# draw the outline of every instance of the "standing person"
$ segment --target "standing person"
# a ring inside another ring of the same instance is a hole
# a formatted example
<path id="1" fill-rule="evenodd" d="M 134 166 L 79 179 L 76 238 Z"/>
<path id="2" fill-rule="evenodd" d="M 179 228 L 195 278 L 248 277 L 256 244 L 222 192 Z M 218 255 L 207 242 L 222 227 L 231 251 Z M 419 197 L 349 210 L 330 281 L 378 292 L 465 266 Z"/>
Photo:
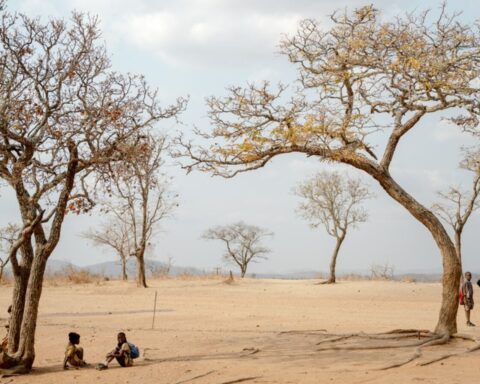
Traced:
<path id="1" fill-rule="evenodd" d="M 476 326 L 470 320 L 470 313 L 474 306 L 473 293 L 473 286 L 471 282 L 472 275 L 471 272 L 466 272 L 465 275 L 465 281 L 462 286 L 462 292 L 464 296 L 464 305 L 466 316 L 467 321 L 466 324 L 468 326 Z"/>
<path id="2" fill-rule="evenodd" d="M 106 355 L 106 359 L 104 363 L 100 363 L 95 367 L 99 370 L 103 370 L 108 368 L 108 364 L 115 358 L 121 367 L 128 367 L 133 365 L 133 358 L 136 357 L 132 355 L 131 345 L 127 341 L 126 336 L 124 332 L 120 332 L 117 336 L 118 343 L 115 349 L 110 352 Z"/>
<path id="3" fill-rule="evenodd" d="M 84 351 L 82 347 L 77 346 L 80 342 L 80 335 L 74 332 L 70 332 L 68 335 L 69 341 L 66 348 L 64 361 L 63 368 L 68 370 L 68 364 L 76 368 L 80 367 L 88 365 L 83 359 L 84 355 Z"/>

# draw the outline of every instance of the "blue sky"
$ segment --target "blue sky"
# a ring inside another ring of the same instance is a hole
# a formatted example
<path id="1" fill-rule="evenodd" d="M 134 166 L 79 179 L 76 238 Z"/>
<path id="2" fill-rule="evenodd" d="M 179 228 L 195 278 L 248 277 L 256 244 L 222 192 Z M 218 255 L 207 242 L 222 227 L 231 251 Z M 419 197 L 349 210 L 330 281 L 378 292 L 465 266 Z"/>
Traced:
<path id="1" fill-rule="evenodd" d="M 263 79 L 290 83 L 295 77 L 295 69 L 278 52 L 277 46 L 282 33 L 294 33 L 298 21 L 304 18 L 316 18 L 328 26 L 327 15 L 339 8 L 360 6 L 366 3 L 356 1 L 258 0 L 190 0 L 164 1 L 142 0 L 133 1 L 119 0 L 10 0 L 7 8 L 43 17 L 67 17 L 72 9 L 100 16 L 104 39 L 115 70 L 144 74 L 151 85 L 158 87 L 165 104 L 179 96 L 191 95 L 187 112 L 182 116 L 183 126 L 165 123 L 161 128 L 168 132 L 183 130 L 188 133 L 193 125 L 205 129 L 209 127 L 204 98 L 210 95 L 223 95 L 227 86 Z M 201 233 L 210 226 L 241 220 L 268 228 L 276 234 L 267 244 L 272 250 L 269 260 L 253 266 L 250 272 L 284 272 L 302 270 L 327 270 L 334 241 L 321 228 L 313 230 L 294 213 L 298 199 L 292 194 L 292 188 L 299 182 L 317 171 L 331 166 L 296 154 L 276 159 L 264 169 L 227 180 L 195 172 L 188 176 L 170 160 L 167 171 L 175 178 L 173 187 L 180 196 L 180 206 L 174 217 L 163 223 L 163 231 L 155 237 L 154 257 L 160 261 L 172 256 L 174 264 L 210 269 L 221 265 L 222 245 L 200 239 Z M 338 265 L 340 270 L 367 270 L 372 263 L 392 263 L 397 270 L 441 271 L 441 259 L 428 232 L 371 180 L 364 178 L 378 198 L 367 203 L 371 219 L 347 236 Z M 468 174 L 457 169 L 460 146 L 474 143 L 471 137 L 461 134 L 453 127 L 432 118 L 426 120 L 401 143 L 392 172 L 406 189 L 428 207 L 433 203 L 436 191 L 452 183 L 468 185 Z M 115 259 L 111 252 L 95 248 L 78 236 L 81 232 L 96 225 L 100 220 L 94 212 L 91 216 L 67 217 L 61 242 L 52 257 L 84 265 Z M 480 271 L 479 245 L 475 238 L 480 229 L 478 212 L 467 226 L 464 236 L 464 259 L 466 268 Z M 441 2 L 412 0 L 392 1 L 373 1 L 387 19 L 401 12 L 437 8 Z M 17 213 L 14 200 L 8 191 L 1 191 L 0 203 L 1 215 L 0 224 L 15 220 Z M 470 22 L 478 18 L 480 14 L 473 1 L 456 1 L 449 4 L 448 9 L 463 11 L 462 19 Z M 363 176 L 348 167 L 337 166 L 353 175 Z"/>

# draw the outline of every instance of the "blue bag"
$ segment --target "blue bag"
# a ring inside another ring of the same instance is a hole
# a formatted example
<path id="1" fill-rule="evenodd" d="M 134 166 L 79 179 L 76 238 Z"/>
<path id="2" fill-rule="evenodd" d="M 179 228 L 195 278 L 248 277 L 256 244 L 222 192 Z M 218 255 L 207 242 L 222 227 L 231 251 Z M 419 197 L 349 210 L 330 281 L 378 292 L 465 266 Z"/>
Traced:
<path id="1" fill-rule="evenodd" d="M 134 359 L 138 358 L 140 356 L 140 352 L 138 347 L 132 343 L 128 342 L 128 344 L 130 348 L 131 354 L 131 358 Z"/>

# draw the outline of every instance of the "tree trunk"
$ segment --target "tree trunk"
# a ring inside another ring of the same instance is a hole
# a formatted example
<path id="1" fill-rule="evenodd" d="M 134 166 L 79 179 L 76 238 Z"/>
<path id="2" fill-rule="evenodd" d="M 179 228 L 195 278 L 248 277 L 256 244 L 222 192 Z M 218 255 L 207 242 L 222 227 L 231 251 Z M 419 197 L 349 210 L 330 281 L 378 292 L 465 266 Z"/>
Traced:
<path id="1" fill-rule="evenodd" d="M 136 252 L 137 264 L 137 285 L 141 287 L 147 288 L 145 269 L 145 263 L 144 256 L 145 250 L 146 249 L 142 248 Z"/>
<path id="2" fill-rule="evenodd" d="M 457 256 L 460 263 L 461 273 L 460 288 L 464 282 L 463 270 L 462 259 L 461 240 L 461 238 L 462 232 L 457 230 L 455 232 L 455 247 Z"/>
<path id="3" fill-rule="evenodd" d="M 35 341 L 35 333 L 37 321 L 39 304 L 41 295 L 45 270 L 48 257 L 40 251 L 33 261 L 28 284 L 26 297 L 25 308 L 22 324 L 19 345 L 17 351 L 14 356 L 27 371 L 31 370 L 35 357 L 34 343 Z"/>
<path id="4" fill-rule="evenodd" d="M 330 264 L 330 274 L 329 278 L 326 283 L 328 284 L 332 284 L 336 282 L 336 276 L 335 272 L 336 268 L 336 263 L 339 251 L 345 237 L 345 234 L 341 236 L 336 238 L 336 244 L 332 257 Z"/>
<path id="5" fill-rule="evenodd" d="M 9 335 L 8 344 L 8 349 L 10 354 L 16 353 L 18 349 L 20 337 L 21 326 L 23 319 L 29 276 L 29 270 L 24 267 L 20 267 L 23 269 L 18 274 L 14 274 L 14 286 L 12 296 L 12 307 L 9 326 L 8 337 Z"/>
<path id="6" fill-rule="evenodd" d="M 439 317 L 435 329 L 435 333 L 442 335 L 451 335 L 457 332 L 456 316 L 458 309 L 458 300 L 461 271 L 461 267 L 454 244 L 443 226 L 436 216 L 429 210 L 419 203 L 395 182 L 387 171 L 377 168 L 375 170 L 362 168 L 374 176 L 388 194 L 403 206 L 419 221 L 429 230 L 434 239 L 441 254 L 443 263 L 442 294 L 442 300 Z"/>
<path id="7" fill-rule="evenodd" d="M 244 278 L 247 270 L 247 266 L 245 265 L 246 266 L 242 266 L 241 269 L 241 278 Z"/>
<path id="8" fill-rule="evenodd" d="M 123 254 L 121 257 L 122 275 L 122 280 L 127 281 L 128 279 L 127 273 L 126 271 L 126 267 L 127 259 Z"/>

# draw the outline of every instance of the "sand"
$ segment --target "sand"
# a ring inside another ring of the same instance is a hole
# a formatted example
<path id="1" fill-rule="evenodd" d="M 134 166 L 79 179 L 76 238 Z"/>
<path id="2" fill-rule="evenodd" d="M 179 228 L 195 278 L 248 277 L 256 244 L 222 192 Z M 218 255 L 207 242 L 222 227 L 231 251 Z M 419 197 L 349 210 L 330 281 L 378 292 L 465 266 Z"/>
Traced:
<path id="1" fill-rule="evenodd" d="M 414 352 L 412 348 L 370 351 L 318 351 L 324 333 L 380 332 L 398 328 L 413 328 L 432 329 L 436 324 L 442 290 L 439 284 L 388 282 L 341 282 L 335 285 L 318 285 L 312 280 L 293 281 L 245 279 L 229 286 L 219 279 L 167 279 L 151 281 L 148 289 L 136 288 L 133 282 L 110 281 L 94 284 L 44 287 L 36 339 L 37 356 L 32 374 L 19 377 L 0 379 L 0 383 L 143 383 L 225 383 L 251 378 L 243 383 L 443 383 L 478 382 L 480 378 L 480 351 L 423 367 L 414 362 L 397 369 L 382 371 L 376 369 L 407 358 Z M 140 346 L 141 356 L 132 368 L 120 368 L 114 362 L 107 371 L 96 371 L 92 366 L 103 359 L 104 355 L 115 346 L 116 332 L 124 330 L 129 340 Z M 87 361 L 93 365 L 84 369 L 62 371 L 62 361 L 69 330 L 80 333 Z M 447 346 L 427 348 L 421 361 L 448 351 L 459 351 L 472 345 L 468 342 L 456 341 Z M 11 296 L 11 287 L 0 286 L 0 317 L 4 317 Z M 463 311 L 459 311 L 459 332 L 480 337 L 480 328 L 466 328 Z M 155 326 L 152 330 L 152 313 L 155 291 L 159 292 Z M 480 320 L 475 309 L 471 320 Z"/>

